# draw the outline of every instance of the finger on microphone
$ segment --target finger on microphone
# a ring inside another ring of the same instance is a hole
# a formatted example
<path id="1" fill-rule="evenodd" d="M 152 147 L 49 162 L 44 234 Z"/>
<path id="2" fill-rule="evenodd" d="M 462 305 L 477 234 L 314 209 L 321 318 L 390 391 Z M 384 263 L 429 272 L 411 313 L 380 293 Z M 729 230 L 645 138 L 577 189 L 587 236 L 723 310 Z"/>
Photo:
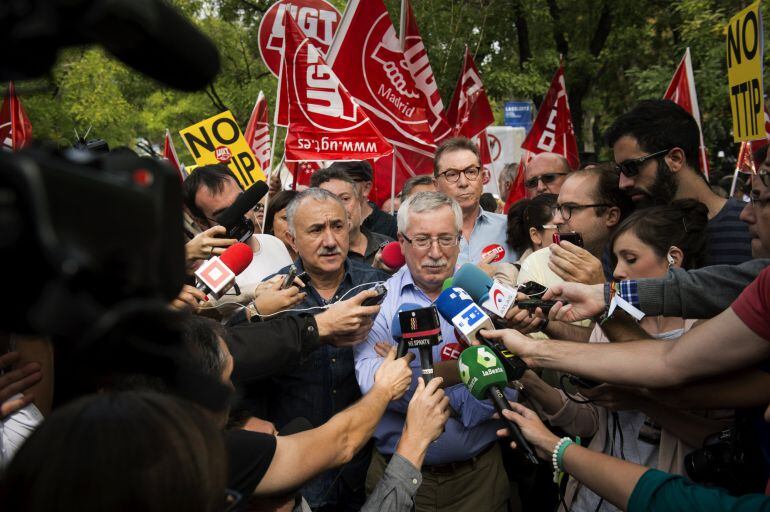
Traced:
<path id="1" fill-rule="evenodd" d="M 389 350 L 386 356 L 385 357 L 386 360 L 393 361 L 396 359 L 396 350 L 395 346 L 394 346 L 389 349 Z"/>
<path id="2" fill-rule="evenodd" d="M 416 388 L 416 392 L 420 391 L 420 392 L 424 390 L 426 386 L 425 385 L 424 380 L 422 377 L 418 377 L 418 383 Z"/>
<path id="3" fill-rule="evenodd" d="M 438 389 L 443 382 L 443 378 L 436 376 L 438 377 L 433 377 L 430 381 L 425 387 L 426 391 L 430 394 L 434 393 L 436 389 Z"/>
<path id="4" fill-rule="evenodd" d="M 415 359 L 415 354 L 411 352 L 407 352 L 407 354 L 402 358 L 404 359 L 409 363 Z"/>

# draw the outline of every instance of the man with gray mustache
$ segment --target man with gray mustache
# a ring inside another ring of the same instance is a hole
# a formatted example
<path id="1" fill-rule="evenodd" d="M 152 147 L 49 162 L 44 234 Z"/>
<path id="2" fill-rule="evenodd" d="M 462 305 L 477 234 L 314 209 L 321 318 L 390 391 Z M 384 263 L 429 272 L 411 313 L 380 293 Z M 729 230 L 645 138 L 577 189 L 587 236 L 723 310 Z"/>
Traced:
<path id="1" fill-rule="evenodd" d="M 307 418 L 314 427 L 319 427 L 337 413 L 358 400 L 361 395 L 355 376 L 352 347 L 366 339 L 380 306 L 363 306 L 362 301 L 377 294 L 371 288 L 389 278 L 388 274 L 348 258 L 350 222 L 342 201 L 329 191 L 311 187 L 297 196 L 287 207 L 290 242 L 298 257 L 294 263 L 299 274 L 305 273 L 305 299 L 282 314 L 319 314 L 330 304 L 343 301 L 349 304 L 329 327 L 335 339 L 334 344 L 326 344 L 306 356 L 299 365 L 270 380 L 267 387 L 260 383 L 261 394 L 266 397 L 266 411 L 259 416 L 273 422 L 279 432 L 291 420 L 298 417 Z M 359 510 L 365 501 L 364 479 L 370 458 L 371 446 L 367 445 L 347 464 L 341 468 L 325 472 L 305 485 L 300 491 L 314 510 Z M 287 266 L 277 274 L 288 274 Z"/>

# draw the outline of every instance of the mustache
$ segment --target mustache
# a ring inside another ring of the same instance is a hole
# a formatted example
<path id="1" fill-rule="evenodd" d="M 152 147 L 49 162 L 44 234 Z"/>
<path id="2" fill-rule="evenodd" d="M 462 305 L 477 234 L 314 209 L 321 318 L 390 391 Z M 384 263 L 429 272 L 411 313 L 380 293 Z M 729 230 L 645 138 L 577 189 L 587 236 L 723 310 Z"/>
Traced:
<path id="1" fill-rule="evenodd" d="M 431 259 L 421 265 L 423 267 L 438 267 L 436 268 L 444 267 L 448 264 L 448 260 L 445 258 L 440 258 L 442 259 L 435 260 Z"/>
<path id="2" fill-rule="evenodd" d="M 319 251 L 318 255 L 321 256 L 334 255 L 341 254 L 341 250 L 337 247 L 333 248 L 323 248 Z"/>

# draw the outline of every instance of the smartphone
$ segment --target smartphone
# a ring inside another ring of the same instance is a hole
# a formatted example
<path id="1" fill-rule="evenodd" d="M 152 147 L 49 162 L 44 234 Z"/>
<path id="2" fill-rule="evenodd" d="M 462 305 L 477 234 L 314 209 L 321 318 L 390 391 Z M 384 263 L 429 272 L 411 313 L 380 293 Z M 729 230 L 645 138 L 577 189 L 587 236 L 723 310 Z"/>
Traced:
<path id="1" fill-rule="evenodd" d="M 584 245 L 582 237 L 579 232 L 563 233 L 557 233 L 559 232 L 553 234 L 553 243 L 558 244 L 562 241 L 567 241 L 582 248 Z"/>
<path id="2" fill-rule="evenodd" d="M 601 383 L 585 378 L 571 375 L 567 378 L 573 385 L 588 389 L 593 388 L 601 384 Z"/>
<path id="3" fill-rule="evenodd" d="M 302 272 L 301 274 L 297 275 L 297 278 L 301 280 L 303 284 L 308 285 L 310 281 L 310 277 L 308 273 L 306 272 Z"/>
<path id="4" fill-rule="evenodd" d="M 377 293 L 377 295 L 366 299 L 362 302 L 362 306 L 372 306 L 381 304 L 385 298 L 387 294 L 387 288 L 383 284 L 379 284 L 373 288 Z"/>
<path id="5" fill-rule="evenodd" d="M 297 269 L 295 265 L 291 265 L 288 273 L 285 277 L 281 285 L 280 289 L 283 290 L 289 287 L 294 284 L 294 280 L 297 275 Z"/>
<path id="6" fill-rule="evenodd" d="M 539 283 L 533 281 L 529 281 L 517 287 L 517 292 L 526 295 L 531 298 L 540 298 L 547 291 L 547 287 L 544 286 Z"/>
<path id="7" fill-rule="evenodd" d="M 554 300 L 530 299 L 526 300 L 520 300 L 515 303 L 516 306 L 522 309 L 526 309 L 533 313 L 535 312 L 537 308 L 541 308 L 544 314 L 547 315 L 552 307 L 558 302 Z"/>

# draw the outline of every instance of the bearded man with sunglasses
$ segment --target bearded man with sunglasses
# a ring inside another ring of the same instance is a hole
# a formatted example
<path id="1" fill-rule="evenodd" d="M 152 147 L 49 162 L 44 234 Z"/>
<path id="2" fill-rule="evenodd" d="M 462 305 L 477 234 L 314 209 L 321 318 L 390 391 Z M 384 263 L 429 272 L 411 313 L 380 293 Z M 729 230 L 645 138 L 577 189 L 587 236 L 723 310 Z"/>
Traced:
<path id="1" fill-rule="evenodd" d="M 458 137 L 445 140 L 437 148 L 434 158 L 434 179 L 437 190 L 454 199 L 460 206 L 463 218 L 458 265 L 469 262 L 476 263 L 480 261 L 486 263 L 503 261 L 514 263 L 519 256 L 506 243 L 507 216 L 484 211 L 480 206 L 480 198 L 483 191 L 484 181 L 489 178 L 488 171 L 481 166 L 480 153 L 477 145 L 467 138 Z"/>
<path id="2" fill-rule="evenodd" d="M 634 109 L 616 119 L 605 135 L 606 142 L 612 148 L 619 175 L 619 186 L 634 202 L 637 209 L 658 204 L 667 204 L 676 199 L 690 198 L 698 200 L 708 208 L 709 253 L 708 264 L 739 264 L 751 259 L 751 238 L 746 224 L 738 218 L 745 204 L 733 198 L 725 199 L 714 193 L 700 171 L 698 154 L 700 141 L 698 127 L 693 117 L 679 106 L 668 100 L 648 100 L 639 103 Z"/>

